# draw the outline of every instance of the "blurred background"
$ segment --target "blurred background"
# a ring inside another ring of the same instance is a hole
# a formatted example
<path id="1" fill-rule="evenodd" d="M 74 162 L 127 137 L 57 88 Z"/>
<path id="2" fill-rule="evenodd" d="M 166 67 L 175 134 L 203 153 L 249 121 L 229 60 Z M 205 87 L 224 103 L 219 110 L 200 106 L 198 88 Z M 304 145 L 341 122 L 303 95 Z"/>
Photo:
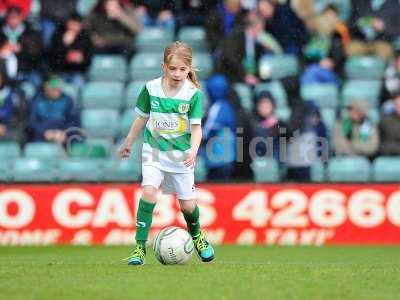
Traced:
<path id="1" fill-rule="evenodd" d="M 138 94 L 146 81 L 161 75 L 160 64 L 164 47 L 176 39 L 188 43 L 194 50 L 194 65 L 199 71 L 204 97 L 203 144 L 218 139 L 208 150 L 203 147 L 196 166 L 196 181 L 295 182 L 397 182 L 400 176 L 400 5 L 398 0 L 300 0 L 148 1 L 112 0 L 2 0 L 0 6 L 0 181 L 5 182 L 140 182 L 140 141 L 135 144 L 132 158 L 120 161 L 114 154 L 136 116 L 133 110 Z M 265 139 L 268 143 L 254 141 Z"/>

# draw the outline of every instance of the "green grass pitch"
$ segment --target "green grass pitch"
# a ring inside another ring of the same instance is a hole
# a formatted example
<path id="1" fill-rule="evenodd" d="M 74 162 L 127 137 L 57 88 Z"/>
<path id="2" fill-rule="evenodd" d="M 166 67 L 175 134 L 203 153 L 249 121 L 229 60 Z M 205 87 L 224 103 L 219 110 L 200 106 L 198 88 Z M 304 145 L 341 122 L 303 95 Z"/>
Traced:
<path id="1" fill-rule="evenodd" d="M 122 259 L 129 254 L 129 247 L 66 247 L 0 247 L 0 299 L 36 299 L 40 300 L 53 299 L 61 300 L 86 299 L 140 299 L 185 299 L 244 299 L 248 300 L 259 299 L 316 299 L 365 300 L 400 299 L 400 247 L 261 247 L 233 246 L 216 247 L 216 261 L 208 264 L 200 263 L 195 255 L 189 265 L 181 266 L 163 266 L 156 261 L 152 250 L 148 251 L 147 265 L 140 267 L 127 266 Z"/>

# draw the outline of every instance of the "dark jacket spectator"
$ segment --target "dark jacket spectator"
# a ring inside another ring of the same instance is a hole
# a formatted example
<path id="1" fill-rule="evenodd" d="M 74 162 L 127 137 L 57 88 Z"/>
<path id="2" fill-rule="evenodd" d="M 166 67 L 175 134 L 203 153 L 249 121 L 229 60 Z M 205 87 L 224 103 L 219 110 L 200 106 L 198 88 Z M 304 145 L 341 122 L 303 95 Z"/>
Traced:
<path id="1" fill-rule="evenodd" d="M 285 161 L 287 165 L 287 178 L 291 180 L 302 181 L 308 182 L 311 178 L 311 167 L 314 163 L 327 160 L 329 153 L 329 145 L 327 128 L 321 118 L 319 109 L 312 101 L 297 101 L 293 108 L 292 114 L 288 123 L 287 130 L 288 144 L 286 157 Z"/>
<path id="2" fill-rule="evenodd" d="M 269 0 L 260 0 L 258 2 L 257 9 L 258 13 L 265 23 L 265 30 L 273 35 L 283 49 L 284 52 L 296 55 L 300 53 L 303 45 L 307 39 L 307 31 L 305 26 L 301 19 L 299 19 L 292 9 L 289 0 L 284 4 L 275 4 L 277 1 Z"/>
<path id="3" fill-rule="evenodd" d="M 180 5 L 177 5 L 176 10 L 176 15 L 177 25 L 180 29 L 183 26 L 204 26 L 206 20 L 208 21 L 206 18 L 210 10 L 214 9 L 217 3 L 212 0 L 200 0 L 196 1 L 190 0 L 183 0 Z"/>
<path id="4" fill-rule="evenodd" d="M 309 24 L 309 38 L 303 50 L 304 55 L 307 61 L 315 62 L 328 57 L 333 61 L 337 74 L 342 74 L 343 65 L 346 57 L 345 51 L 350 42 L 350 36 L 348 27 L 344 22 L 340 20 L 338 10 L 335 5 L 328 5 L 322 13 L 311 20 Z"/>
<path id="5" fill-rule="evenodd" d="M 11 45 L 14 53 L 18 59 L 18 69 L 22 72 L 27 73 L 38 69 L 40 64 L 43 48 L 41 38 L 39 34 L 36 31 L 32 30 L 28 24 L 23 22 L 23 17 L 21 9 L 18 7 L 12 7 L 8 10 L 5 21 L 2 27 L 0 34 L 6 38 Z"/>
<path id="6" fill-rule="evenodd" d="M 259 82 L 258 73 L 258 63 L 259 59 L 263 53 L 272 52 L 280 52 L 280 47 L 273 39 L 265 38 L 264 23 L 256 14 L 248 14 L 246 29 L 239 28 L 235 29 L 229 36 L 225 38 L 222 44 L 222 54 L 217 63 L 217 70 L 221 73 L 225 74 L 232 82 L 245 82 L 250 85 L 255 85 Z"/>
<path id="7" fill-rule="evenodd" d="M 9 124 L 13 118 L 14 112 L 14 96 L 13 92 L 10 87 L 5 84 L 5 78 L 2 72 L 0 75 L 0 140 L 8 135 L 9 128 Z"/>
<path id="8" fill-rule="evenodd" d="M 375 124 L 374 124 L 369 120 L 367 115 L 368 111 L 368 104 L 363 101 L 353 101 L 348 108 L 349 116 L 341 118 L 336 125 L 334 133 L 334 147 L 337 155 L 354 155 L 373 156 L 378 150 L 380 140 L 378 130 Z"/>
<path id="9" fill-rule="evenodd" d="M 129 4 L 124 5 L 119 0 L 101 0 L 88 17 L 88 28 L 96 52 L 109 53 L 127 53 L 133 49 L 135 35 L 140 29 L 140 24 L 133 7 Z"/>
<path id="10" fill-rule="evenodd" d="M 257 95 L 256 100 L 256 118 L 257 116 L 255 127 L 255 137 L 262 138 L 265 140 L 257 143 L 255 151 L 256 151 L 257 156 L 265 156 L 272 157 L 278 161 L 280 160 L 280 138 L 286 135 L 285 129 L 286 125 L 283 121 L 279 119 L 275 112 L 275 100 L 271 93 L 266 91 L 262 91 Z"/>
<path id="11" fill-rule="evenodd" d="M 380 125 L 381 140 L 380 153 L 383 155 L 400 155 L 400 92 L 393 100 L 394 107 L 394 111 L 390 114 L 384 115 Z"/>
<path id="12" fill-rule="evenodd" d="M 79 127 L 80 123 L 79 110 L 74 104 L 73 100 L 62 92 L 62 82 L 59 77 L 50 77 L 44 84 L 43 91 L 36 96 L 32 101 L 30 109 L 29 123 L 28 125 L 33 141 L 52 141 L 60 143 L 65 143 L 67 138 L 67 134 L 66 130 L 71 127 Z"/>
<path id="13" fill-rule="evenodd" d="M 176 1 L 164 0 L 138 0 L 134 2 L 138 7 L 136 8 L 136 12 L 140 20 L 141 24 L 145 27 L 158 26 L 163 27 L 167 29 L 174 30 L 175 26 L 175 20 L 173 12 L 175 11 L 176 7 Z"/>
<path id="14" fill-rule="evenodd" d="M 207 40 L 209 44 L 211 51 L 214 52 L 220 45 L 224 38 L 233 33 L 234 29 L 237 27 L 243 27 L 244 18 L 243 14 L 241 10 L 240 1 L 236 0 L 225 0 L 219 4 L 215 8 L 211 10 L 209 14 L 206 18 L 205 27 L 207 35 Z"/>
<path id="15" fill-rule="evenodd" d="M 214 75 L 207 81 L 207 90 L 210 101 L 210 105 L 207 118 L 203 128 L 203 137 L 205 144 L 204 158 L 209 171 L 208 175 L 208 179 L 230 179 L 233 174 L 236 157 L 236 142 L 235 138 L 236 130 L 236 116 L 233 105 L 228 97 L 229 84 L 226 78 L 221 75 Z"/>
<path id="16" fill-rule="evenodd" d="M 393 49 L 390 44 L 396 37 L 400 35 L 400 19 L 399 17 L 400 3 L 396 0 L 377 1 L 371 0 L 353 0 L 352 3 L 353 7 L 352 16 L 350 23 L 352 36 L 354 40 L 350 44 L 347 50 L 349 55 L 377 55 L 386 60 L 390 58 L 393 54 Z"/>
<path id="17" fill-rule="evenodd" d="M 49 19 L 57 24 L 61 24 L 65 22 L 71 14 L 75 12 L 77 4 L 77 0 L 60 1 L 58 0 L 40 0 L 41 6 L 40 14 L 42 18 Z"/>
<path id="18" fill-rule="evenodd" d="M 53 37 L 52 46 L 49 52 L 50 52 L 49 60 L 52 68 L 55 72 L 70 73 L 78 72 L 85 73 L 91 62 L 92 46 L 89 34 L 84 28 L 83 20 L 79 15 L 73 14 L 68 19 L 64 27 L 59 29 L 57 33 Z"/>

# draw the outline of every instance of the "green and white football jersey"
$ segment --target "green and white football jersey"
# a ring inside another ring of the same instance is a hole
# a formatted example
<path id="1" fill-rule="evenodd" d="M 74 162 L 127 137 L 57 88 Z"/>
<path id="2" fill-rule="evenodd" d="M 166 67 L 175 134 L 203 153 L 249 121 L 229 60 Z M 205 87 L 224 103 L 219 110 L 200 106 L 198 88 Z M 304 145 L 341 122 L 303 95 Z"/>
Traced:
<path id="1" fill-rule="evenodd" d="M 191 137 L 190 124 L 201 124 L 202 113 L 202 98 L 201 91 L 194 86 L 189 80 L 185 80 L 179 92 L 172 98 L 165 95 L 162 86 L 162 79 L 161 77 L 148 82 L 143 88 L 137 100 L 135 111 L 140 115 L 149 118 L 144 131 L 144 136 L 142 156 L 142 164 L 154 166 L 168 172 L 183 173 L 193 172 L 193 168 L 188 168 L 184 166 L 183 162 L 191 147 Z"/>

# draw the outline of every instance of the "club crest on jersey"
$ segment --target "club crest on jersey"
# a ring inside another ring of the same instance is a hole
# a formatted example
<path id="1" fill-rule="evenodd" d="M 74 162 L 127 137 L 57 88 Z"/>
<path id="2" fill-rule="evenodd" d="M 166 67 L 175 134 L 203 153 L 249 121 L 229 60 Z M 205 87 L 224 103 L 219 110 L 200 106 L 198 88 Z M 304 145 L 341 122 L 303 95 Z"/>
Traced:
<path id="1" fill-rule="evenodd" d="M 179 103 L 178 109 L 179 113 L 187 113 L 189 110 L 189 106 L 190 108 L 189 104 L 181 103 L 180 105 Z"/>

